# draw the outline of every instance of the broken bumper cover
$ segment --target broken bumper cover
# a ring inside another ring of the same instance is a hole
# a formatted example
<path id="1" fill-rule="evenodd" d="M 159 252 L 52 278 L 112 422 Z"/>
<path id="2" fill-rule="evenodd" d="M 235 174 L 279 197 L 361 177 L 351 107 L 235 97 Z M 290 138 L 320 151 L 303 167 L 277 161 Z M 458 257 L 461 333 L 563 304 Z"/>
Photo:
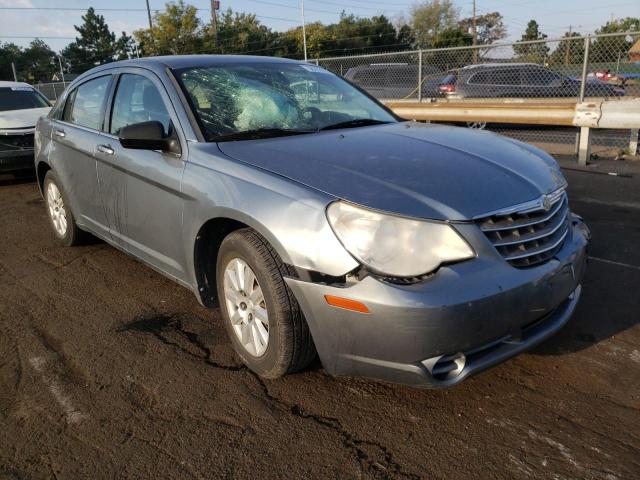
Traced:
<path id="1" fill-rule="evenodd" d="M 34 128 L 26 128 L 28 129 L 0 130 L 0 172 L 9 172 L 34 168 Z"/>
<path id="2" fill-rule="evenodd" d="M 22 170 L 33 169 L 34 167 L 34 150 L 24 150 L 22 151 L 0 151 L 0 172 L 4 173 Z"/>
<path id="3" fill-rule="evenodd" d="M 489 245 L 474 225 L 460 226 L 466 238 L 471 238 L 478 253 L 477 259 L 441 268 L 436 274 L 424 281 L 413 285 L 394 285 L 369 276 L 352 286 L 342 287 L 287 278 L 287 283 L 299 302 L 308 322 L 323 366 L 330 374 L 361 376 L 431 388 L 451 386 L 471 375 L 503 361 L 543 341 L 564 326 L 571 316 L 580 296 L 580 285 L 586 266 L 589 231 L 577 216 L 572 216 L 572 225 L 563 246 L 553 259 L 542 265 L 527 269 L 518 269 L 511 266 Z M 324 295 L 347 297 L 364 303 L 371 313 L 366 314 L 330 307 L 325 300 Z"/>

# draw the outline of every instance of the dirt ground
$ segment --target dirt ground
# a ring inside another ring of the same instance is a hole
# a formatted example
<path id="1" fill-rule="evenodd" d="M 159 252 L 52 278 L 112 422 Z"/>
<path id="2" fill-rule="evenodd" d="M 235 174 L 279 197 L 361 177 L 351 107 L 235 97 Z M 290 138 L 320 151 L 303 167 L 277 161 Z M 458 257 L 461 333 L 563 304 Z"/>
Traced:
<path id="1" fill-rule="evenodd" d="M 592 171 L 630 171 L 633 179 L 568 171 L 572 209 L 586 218 L 594 235 L 582 301 L 567 327 L 540 347 L 444 391 L 428 391 L 358 379 L 329 377 L 317 363 L 305 372 L 274 381 L 262 381 L 238 363 L 226 339 L 219 312 L 200 307 L 191 293 L 102 242 L 74 249 L 56 246 L 37 187 L 32 180 L 0 179 L 0 479 L 159 478 L 457 478 L 472 479 L 555 478 L 640 479 L 640 166 L 617 162 L 592 167 Z"/>

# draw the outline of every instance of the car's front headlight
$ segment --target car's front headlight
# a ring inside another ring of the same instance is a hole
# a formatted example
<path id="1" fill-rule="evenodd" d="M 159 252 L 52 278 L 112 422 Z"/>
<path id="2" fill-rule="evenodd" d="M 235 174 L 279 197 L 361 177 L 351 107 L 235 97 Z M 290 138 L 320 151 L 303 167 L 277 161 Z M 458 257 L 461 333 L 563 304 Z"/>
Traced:
<path id="1" fill-rule="evenodd" d="M 414 277 L 427 274 L 438 268 L 441 264 L 469 259 L 475 256 L 474 251 L 455 229 L 445 223 L 405 218 L 358 207 L 341 201 L 337 201 L 329 205 L 327 212 L 329 223 L 344 246 L 354 257 L 375 273 L 393 277 Z"/>

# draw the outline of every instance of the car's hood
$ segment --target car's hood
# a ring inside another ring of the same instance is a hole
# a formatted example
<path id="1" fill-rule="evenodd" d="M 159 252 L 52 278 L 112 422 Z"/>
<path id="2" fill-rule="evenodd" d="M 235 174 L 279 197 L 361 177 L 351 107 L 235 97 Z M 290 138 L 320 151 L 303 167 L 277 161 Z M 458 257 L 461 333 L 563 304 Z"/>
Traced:
<path id="1" fill-rule="evenodd" d="M 50 111 L 51 107 L 43 107 L 45 108 L 22 109 L 18 110 L 0 111 L 0 129 L 18 129 L 34 127 L 41 116 L 46 115 Z"/>
<path id="2" fill-rule="evenodd" d="M 437 219 L 466 220 L 498 209 L 533 200 L 564 185 L 565 181 L 555 161 L 548 155 L 535 148 L 494 134 L 461 128 L 407 122 L 352 129 L 335 130 L 313 134 L 257 140 L 218 143 L 220 150 L 232 158 L 257 166 L 335 196 L 364 206 L 408 216 Z"/>

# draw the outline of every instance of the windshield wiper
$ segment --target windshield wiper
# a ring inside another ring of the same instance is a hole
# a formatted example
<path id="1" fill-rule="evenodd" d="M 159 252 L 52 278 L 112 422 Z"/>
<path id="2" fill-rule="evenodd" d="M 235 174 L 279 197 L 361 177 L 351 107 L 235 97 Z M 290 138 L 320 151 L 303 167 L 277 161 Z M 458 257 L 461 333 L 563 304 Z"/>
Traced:
<path id="1" fill-rule="evenodd" d="M 345 128 L 352 128 L 364 126 L 373 125 L 392 123 L 392 122 L 373 119 L 365 118 L 360 118 L 358 119 L 353 119 L 346 121 L 341 122 L 334 124 L 328 125 L 319 129 L 320 130 L 327 130 Z"/>
<path id="2" fill-rule="evenodd" d="M 209 141 L 219 142 L 255 139 L 270 138 L 284 136 L 297 135 L 316 132 L 313 130 L 300 130 L 276 128 L 259 128 L 261 129 L 256 129 L 238 132 L 233 132 L 212 137 Z"/>

